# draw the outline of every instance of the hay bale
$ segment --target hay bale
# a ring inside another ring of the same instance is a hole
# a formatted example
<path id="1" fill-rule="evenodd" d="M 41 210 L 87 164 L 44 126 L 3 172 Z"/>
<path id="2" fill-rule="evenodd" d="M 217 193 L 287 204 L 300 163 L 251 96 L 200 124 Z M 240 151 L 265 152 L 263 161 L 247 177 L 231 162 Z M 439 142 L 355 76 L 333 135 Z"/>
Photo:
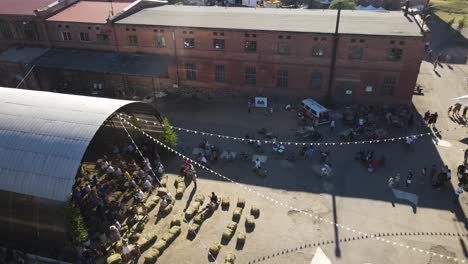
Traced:
<path id="1" fill-rule="evenodd" d="M 185 190 L 187 188 L 185 182 L 186 181 L 182 181 L 178 183 L 177 188 L 181 188 Z"/>
<path id="2" fill-rule="evenodd" d="M 153 263 L 157 261 L 157 260 L 160 255 L 160 252 L 155 248 L 153 247 L 149 249 L 144 259 L 145 259 L 145 262 Z"/>
<path id="3" fill-rule="evenodd" d="M 133 243 L 139 240 L 140 236 L 140 234 L 138 233 L 131 233 L 128 237 L 129 242 Z"/>
<path id="4" fill-rule="evenodd" d="M 109 198 L 108 196 L 110 202 L 113 201 L 120 201 L 118 200 L 122 197 L 123 193 L 119 191 L 114 191 L 116 192 L 112 192 L 109 196 Z"/>
<path id="5" fill-rule="evenodd" d="M 229 197 L 222 197 L 221 202 L 221 206 L 224 208 L 228 208 L 230 204 L 230 202 Z"/>
<path id="6" fill-rule="evenodd" d="M 122 235 L 126 233 L 127 231 L 128 233 L 128 226 L 127 225 L 123 225 L 120 230 L 120 232 Z"/>
<path id="7" fill-rule="evenodd" d="M 244 244 L 246 239 L 246 237 L 245 233 L 239 233 L 237 237 L 237 243 L 240 244 Z"/>
<path id="8" fill-rule="evenodd" d="M 165 207 L 161 208 L 161 210 L 160 211 L 162 215 L 167 215 L 173 210 L 173 206 L 174 205 L 170 204 Z"/>
<path id="9" fill-rule="evenodd" d="M 233 215 L 232 220 L 237 221 L 239 221 L 241 217 L 243 209 L 242 211 L 242 208 L 237 207 L 233 212 Z"/>
<path id="10" fill-rule="evenodd" d="M 121 254 L 114 254 L 110 256 L 107 259 L 107 264 L 115 264 L 122 263 L 122 258 Z"/>
<path id="11" fill-rule="evenodd" d="M 230 240 L 232 237 L 234 233 L 234 231 L 232 229 L 226 228 L 225 229 L 223 232 L 222 237 L 223 240 Z"/>
<path id="12" fill-rule="evenodd" d="M 203 204 L 205 199 L 205 196 L 202 194 L 197 194 L 195 197 L 194 201 L 195 199 L 195 201 L 201 203 L 199 204 Z"/>
<path id="13" fill-rule="evenodd" d="M 171 233 L 175 235 L 176 235 L 176 237 L 180 235 L 181 233 L 181 227 L 179 226 L 174 226 L 170 228 L 169 233 Z"/>
<path id="14" fill-rule="evenodd" d="M 174 241 L 177 236 L 175 234 L 171 233 L 166 233 L 166 235 L 165 233 L 161 239 L 167 242 L 168 246 L 169 245 Z"/>
<path id="15" fill-rule="evenodd" d="M 225 264 L 235 264 L 236 260 L 236 255 L 234 253 L 230 252 L 226 255 L 225 260 Z"/>
<path id="16" fill-rule="evenodd" d="M 237 207 L 244 208 L 245 206 L 245 198 L 241 197 L 239 197 L 237 203 Z"/>
<path id="17" fill-rule="evenodd" d="M 198 214 L 193 218 L 193 222 L 197 224 L 201 224 L 200 225 L 202 224 L 204 220 L 200 214 Z"/>
<path id="18" fill-rule="evenodd" d="M 167 194 L 168 191 L 167 188 L 163 187 L 160 187 L 156 189 L 157 191 L 157 195 L 161 197 Z"/>
<path id="19" fill-rule="evenodd" d="M 214 243 L 210 245 L 209 249 L 209 253 L 214 256 L 217 256 L 222 247 L 219 243 Z"/>
<path id="20" fill-rule="evenodd" d="M 175 226 L 181 226 L 181 222 L 183 221 L 182 216 L 183 215 L 177 214 L 179 215 L 175 215 L 171 221 L 170 226 L 171 228 Z"/>
<path id="21" fill-rule="evenodd" d="M 192 234 L 196 235 L 200 228 L 200 225 L 198 224 L 193 223 L 191 224 L 190 224 L 188 232 Z"/>
<path id="22" fill-rule="evenodd" d="M 236 222 L 232 222 L 228 224 L 227 228 L 233 230 L 231 231 L 235 231 L 237 228 L 237 223 Z"/>
<path id="23" fill-rule="evenodd" d="M 177 177 L 176 179 L 175 177 L 174 186 L 175 187 L 177 188 L 181 182 L 184 182 L 185 185 L 185 181 L 183 177 Z"/>
<path id="24" fill-rule="evenodd" d="M 123 245 L 122 240 L 120 240 L 116 242 L 113 246 L 116 252 L 122 252 Z"/>
<path id="25" fill-rule="evenodd" d="M 154 248 L 160 252 L 161 254 L 167 247 L 167 242 L 164 240 L 160 239 L 154 244 L 153 248 Z"/>
<path id="26" fill-rule="evenodd" d="M 147 209 L 148 213 L 149 212 L 154 209 L 159 202 L 160 201 L 160 197 L 158 196 L 151 196 L 145 203 L 144 205 Z"/>
<path id="27" fill-rule="evenodd" d="M 255 220 L 253 216 L 252 215 L 248 215 L 246 218 L 245 225 L 247 228 L 254 228 L 255 226 Z"/>
<path id="28" fill-rule="evenodd" d="M 157 235 L 156 232 L 150 232 L 138 241 L 138 245 L 139 245 L 141 250 L 144 251 L 151 247 L 157 239 Z"/>
<path id="29" fill-rule="evenodd" d="M 189 207 L 186 211 L 185 214 L 185 218 L 189 220 L 190 219 L 196 214 L 197 210 L 196 211 L 193 207 Z"/>
<path id="30" fill-rule="evenodd" d="M 258 218 L 260 214 L 260 212 L 259 208 L 253 205 L 252 206 L 250 212 L 250 214 L 256 218 Z"/>
<path id="31" fill-rule="evenodd" d="M 167 187 L 168 180 L 168 176 L 167 175 L 163 175 L 160 180 L 160 185 L 163 187 Z"/>
<path id="32" fill-rule="evenodd" d="M 178 187 L 176 190 L 175 198 L 177 199 L 181 199 L 183 196 L 185 189 L 183 188 Z"/>

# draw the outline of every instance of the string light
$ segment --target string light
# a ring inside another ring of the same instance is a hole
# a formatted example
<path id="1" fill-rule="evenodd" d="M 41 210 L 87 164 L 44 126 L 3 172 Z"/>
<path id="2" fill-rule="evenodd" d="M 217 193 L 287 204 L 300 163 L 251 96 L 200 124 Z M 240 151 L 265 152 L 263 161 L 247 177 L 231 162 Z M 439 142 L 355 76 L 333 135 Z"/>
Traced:
<path id="1" fill-rule="evenodd" d="M 279 203 L 283 207 L 294 210 L 307 216 L 314 218 L 323 222 L 332 224 L 346 231 L 354 230 L 352 231 L 357 233 L 362 234 L 367 238 L 375 239 L 378 241 L 384 242 L 388 244 L 393 243 L 394 247 L 397 243 L 389 240 L 378 237 L 374 235 L 368 235 L 367 233 L 358 231 L 342 224 L 335 223 L 334 221 L 325 219 L 291 206 L 285 203 L 278 202 L 277 200 L 270 197 L 254 190 L 227 177 L 217 172 L 216 172 L 184 155 L 171 148 L 153 137 L 147 133 L 147 136 L 155 141 L 159 145 L 178 155 L 194 164 L 203 169 L 213 174 L 222 178 L 227 181 L 237 185 L 252 193 L 265 199 L 274 202 Z M 433 254 L 434 256 L 438 256 L 443 259 L 449 259 L 450 257 L 445 255 L 439 254 L 425 250 L 413 247 L 416 249 L 427 254 Z M 140 129 L 140 128 L 130 124 L 134 128 L 141 133 L 145 132 Z M 400 243 L 399 245 L 404 248 L 410 249 L 410 246 Z M 465 263 L 466 260 L 462 259 L 458 260 L 452 259 L 457 262 Z"/>
<path id="2" fill-rule="evenodd" d="M 173 126 L 169 126 L 173 129 L 179 131 L 196 134 L 200 134 L 208 136 L 242 141 L 243 142 L 254 142 L 259 141 L 265 144 L 275 144 L 279 143 L 283 145 L 310 146 L 308 145 L 325 146 L 348 145 L 352 144 L 356 145 L 361 144 L 370 144 L 386 142 L 393 142 L 396 140 L 406 140 L 412 138 L 418 138 L 433 135 L 433 133 L 429 132 L 404 136 L 382 139 L 366 140 L 362 141 L 342 142 L 295 142 L 289 141 L 277 142 L 276 140 L 248 139 L 239 137 L 229 136 L 218 134 L 209 133 L 204 131 L 200 131 Z M 457 129 L 457 127 L 450 129 L 440 130 L 440 132 L 447 132 L 452 131 Z M 133 118 L 130 116 L 122 114 L 118 114 L 119 116 L 123 116 L 129 118 Z M 145 119 L 136 118 L 137 121 L 143 120 Z M 149 121 L 156 125 L 156 122 Z"/>

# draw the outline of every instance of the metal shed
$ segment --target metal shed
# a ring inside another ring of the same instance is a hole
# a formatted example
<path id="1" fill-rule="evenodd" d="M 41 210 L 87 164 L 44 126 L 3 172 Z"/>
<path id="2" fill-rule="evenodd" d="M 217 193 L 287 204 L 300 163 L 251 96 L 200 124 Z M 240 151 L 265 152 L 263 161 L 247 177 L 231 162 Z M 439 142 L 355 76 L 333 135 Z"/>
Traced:
<path id="1" fill-rule="evenodd" d="M 159 114 L 151 105 L 141 102 L 71 95 L 48 92 L 17 89 L 0 87 L 0 201 L 0 230 L 1 234 L 11 233 L 15 235 L 5 235 L 6 241 L 23 243 L 33 240 L 39 241 L 44 240 L 48 241 L 44 246 L 51 247 L 51 239 L 50 232 L 57 233 L 64 233 L 64 223 L 63 206 L 70 195 L 75 178 L 83 157 L 92 139 L 103 123 L 116 111 L 135 112 L 144 112 L 154 114 L 160 120 Z"/>

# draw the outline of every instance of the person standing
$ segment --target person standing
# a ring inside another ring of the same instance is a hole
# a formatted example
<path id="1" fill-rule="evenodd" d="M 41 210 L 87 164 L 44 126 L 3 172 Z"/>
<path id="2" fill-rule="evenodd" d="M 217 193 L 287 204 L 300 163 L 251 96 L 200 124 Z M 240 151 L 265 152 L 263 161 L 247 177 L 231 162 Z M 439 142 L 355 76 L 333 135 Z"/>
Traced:
<path id="1" fill-rule="evenodd" d="M 454 203 L 458 203 L 459 201 L 459 197 L 463 191 L 462 184 L 460 183 L 458 183 L 458 186 L 456 190 L 455 189 Z"/>
<path id="2" fill-rule="evenodd" d="M 433 127 L 435 126 L 438 118 L 438 115 L 436 111 L 435 113 L 431 115 L 431 119 L 432 121 L 431 123 Z"/>
<path id="3" fill-rule="evenodd" d="M 424 115 L 424 118 L 423 118 L 426 124 L 427 123 L 428 123 L 429 120 L 431 115 L 429 110 L 427 110 Z"/>
<path id="4" fill-rule="evenodd" d="M 333 118 L 330 123 L 330 134 L 331 136 L 333 132 L 336 124 L 335 125 L 335 121 Z"/>
<path id="5" fill-rule="evenodd" d="M 409 187 L 411 184 L 413 176 L 413 172 L 410 170 L 408 173 L 408 175 L 406 181 L 406 188 L 410 188 Z"/>
<path id="6" fill-rule="evenodd" d="M 421 184 L 424 184 L 424 182 L 426 178 L 427 174 L 427 170 L 425 166 L 421 171 L 421 177 L 422 181 L 421 179 Z"/>
<path id="7" fill-rule="evenodd" d="M 466 118 L 466 115 L 468 110 L 468 106 L 465 106 L 463 109 L 462 117 L 465 118 Z"/>

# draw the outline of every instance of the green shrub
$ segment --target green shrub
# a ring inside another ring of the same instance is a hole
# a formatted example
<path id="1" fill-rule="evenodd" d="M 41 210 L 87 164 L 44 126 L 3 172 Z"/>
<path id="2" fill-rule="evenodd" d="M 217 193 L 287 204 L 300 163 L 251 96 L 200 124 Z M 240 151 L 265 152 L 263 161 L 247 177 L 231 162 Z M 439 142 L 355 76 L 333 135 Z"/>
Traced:
<path id="1" fill-rule="evenodd" d="M 75 245 L 79 245 L 87 240 L 87 230 L 79 207 L 70 200 L 68 202 L 66 215 L 67 231 L 70 237 L 73 244 Z"/>
<path id="2" fill-rule="evenodd" d="M 164 118 L 163 121 L 162 126 L 163 124 L 162 133 L 158 136 L 158 140 L 159 140 L 164 144 L 172 148 L 175 148 L 177 145 L 177 136 L 176 134 L 170 126 L 169 120 L 166 118 Z"/>
<path id="3" fill-rule="evenodd" d="M 350 0 L 333 0 L 330 5 L 329 8 L 330 9 L 338 9 L 339 6 L 341 6 L 341 9 L 344 10 L 354 10 L 356 5 L 355 5 L 354 1 Z"/>

